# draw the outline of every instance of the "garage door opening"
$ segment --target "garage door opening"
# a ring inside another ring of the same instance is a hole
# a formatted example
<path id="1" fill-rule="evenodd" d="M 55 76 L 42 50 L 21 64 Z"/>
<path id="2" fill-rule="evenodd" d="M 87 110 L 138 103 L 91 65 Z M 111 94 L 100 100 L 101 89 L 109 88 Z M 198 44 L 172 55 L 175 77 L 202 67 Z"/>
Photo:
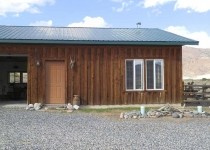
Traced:
<path id="1" fill-rule="evenodd" d="M 0 56 L 0 101 L 3 102 L 12 102 L 12 101 L 17 102 L 21 102 L 27 103 L 27 83 L 28 79 L 27 66 L 27 57 L 25 56 Z"/>

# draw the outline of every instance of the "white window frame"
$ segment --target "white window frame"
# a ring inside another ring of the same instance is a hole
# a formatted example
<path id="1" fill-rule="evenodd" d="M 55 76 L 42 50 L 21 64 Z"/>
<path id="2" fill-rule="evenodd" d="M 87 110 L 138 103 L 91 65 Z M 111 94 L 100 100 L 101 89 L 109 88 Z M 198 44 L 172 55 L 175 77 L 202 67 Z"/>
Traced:
<path id="1" fill-rule="evenodd" d="M 18 84 L 27 83 L 28 81 L 28 73 L 27 72 L 19 71 L 9 71 L 8 74 L 8 83 L 11 84 Z M 19 73 L 20 75 L 20 82 L 15 82 L 15 73 Z M 10 73 L 14 73 L 14 82 L 10 82 L 11 77 L 10 79 Z M 26 73 L 27 75 L 27 81 L 26 82 L 22 82 L 24 81 L 23 78 L 23 74 Z"/>
<path id="2" fill-rule="evenodd" d="M 146 71 L 145 69 L 146 73 L 146 79 L 145 77 L 146 83 L 146 90 L 150 91 L 153 90 L 164 90 L 164 59 L 146 59 L 145 61 L 145 65 Z M 153 77 L 154 81 L 153 85 L 153 89 L 148 89 L 147 86 L 147 61 L 152 61 L 150 60 L 154 61 L 153 66 L 153 73 L 154 71 Z M 155 62 L 157 61 L 161 61 L 161 76 L 162 74 L 161 78 L 162 84 L 162 88 L 161 89 L 157 89 L 156 86 L 156 75 L 155 68 L 156 70 L 155 66 Z"/>
<path id="3" fill-rule="evenodd" d="M 144 60 L 142 59 L 125 59 L 125 85 L 126 91 L 143 91 L 144 89 Z M 133 61 L 134 70 L 133 71 L 133 89 L 127 89 L 127 69 L 126 62 L 128 61 Z M 136 71 L 135 67 L 136 61 L 141 61 L 141 66 L 142 64 L 141 71 L 141 76 L 142 74 L 141 79 L 141 87 L 143 88 L 139 89 L 136 89 Z"/>

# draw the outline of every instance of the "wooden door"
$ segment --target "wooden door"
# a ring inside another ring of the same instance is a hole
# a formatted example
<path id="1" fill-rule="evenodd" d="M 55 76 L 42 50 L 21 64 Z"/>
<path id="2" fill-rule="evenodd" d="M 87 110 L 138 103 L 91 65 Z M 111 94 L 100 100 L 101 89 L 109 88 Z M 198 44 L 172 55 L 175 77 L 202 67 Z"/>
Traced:
<path id="1" fill-rule="evenodd" d="M 65 102 L 65 65 L 64 61 L 47 61 L 46 64 L 46 104 L 64 104 Z"/>

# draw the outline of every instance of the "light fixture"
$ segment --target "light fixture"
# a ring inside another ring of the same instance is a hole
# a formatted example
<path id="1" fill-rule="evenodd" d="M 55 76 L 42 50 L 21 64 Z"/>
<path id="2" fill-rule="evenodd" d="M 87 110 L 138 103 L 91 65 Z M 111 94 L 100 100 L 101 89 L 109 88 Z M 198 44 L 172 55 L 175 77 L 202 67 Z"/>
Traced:
<path id="1" fill-rule="evenodd" d="M 70 64 L 69 64 L 71 69 L 73 69 L 75 62 L 75 56 L 74 58 L 70 57 Z"/>
<path id="2" fill-rule="evenodd" d="M 37 67 L 40 66 L 39 54 L 38 53 L 37 49 L 35 47 L 35 53 L 36 61 L 35 62 Z"/>
<path id="3" fill-rule="evenodd" d="M 38 59 L 36 62 L 36 66 L 40 66 L 40 61 Z"/>

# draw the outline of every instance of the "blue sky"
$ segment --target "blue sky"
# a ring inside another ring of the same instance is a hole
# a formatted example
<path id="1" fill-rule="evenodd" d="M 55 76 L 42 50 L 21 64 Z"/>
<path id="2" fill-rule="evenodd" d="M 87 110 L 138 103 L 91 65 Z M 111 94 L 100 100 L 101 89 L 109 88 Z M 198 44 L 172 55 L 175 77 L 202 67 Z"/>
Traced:
<path id="1" fill-rule="evenodd" d="M 19 25 L 54 26 L 73 26 L 92 27 L 133 28 L 137 28 L 136 23 L 141 22 L 141 28 L 159 28 L 200 41 L 199 47 L 204 48 L 210 48 L 210 0 L 0 0 L 0 25 Z"/>

